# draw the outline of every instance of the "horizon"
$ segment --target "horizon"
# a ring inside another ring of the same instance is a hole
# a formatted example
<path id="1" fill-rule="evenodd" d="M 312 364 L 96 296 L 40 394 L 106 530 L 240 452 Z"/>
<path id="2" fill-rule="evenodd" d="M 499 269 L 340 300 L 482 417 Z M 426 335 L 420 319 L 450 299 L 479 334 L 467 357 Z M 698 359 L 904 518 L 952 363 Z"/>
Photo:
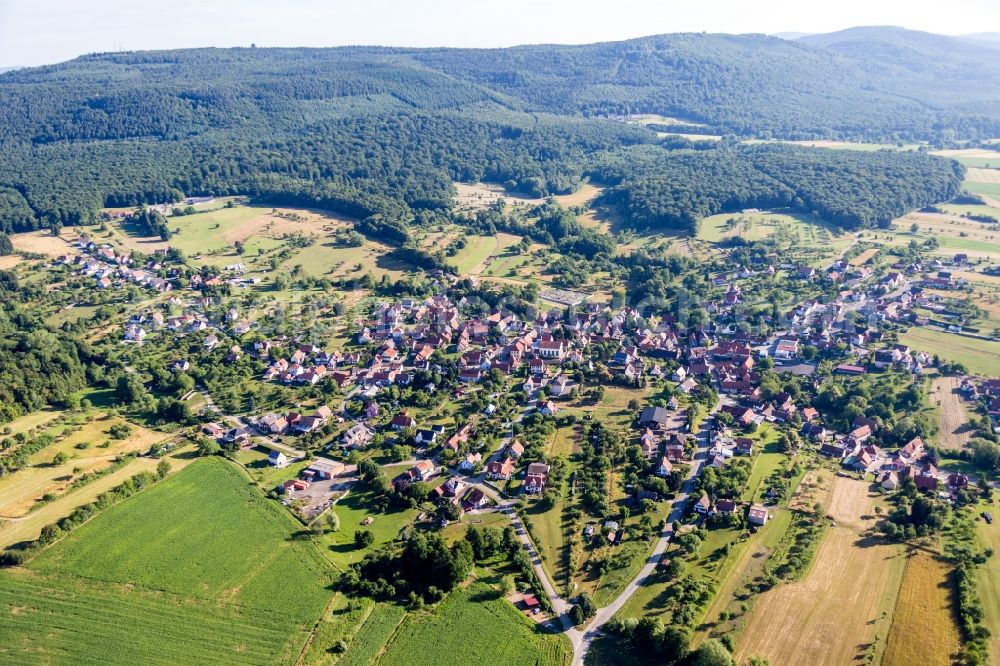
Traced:
<path id="1" fill-rule="evenodd" d="M 862 0 L 846 0 L 835 8 L 786 7 L 782 0 L 764 0 L 749 7 L 737 0 L 721 0 L 709 8 L 683 3 L 682 11 L 669 14 L 653 0 L 624 0 L 611 15 L 599 0 L 542 0 L 513 0 L 499 13 L 490 5 L 452 0 L 431 0 L 418 7 L 391 0 L 376 0 L 360 8 L 337 1 L 301 0 L 278 11 L 262 0 L 245 0 L 237 10 L 218 0 L 180 0 L 168 6 L 148 0 L 104 0 L 84 6 L 64 0 L 40 0 L 31 4 L 0 0 L 0 68 L 22 68 L 53 64 L 95 53 L 257 46 L 263 48 L 378 46 L 413 48 L 499 48 L 538 44 L 569 45 L 618 41 L 672 33 L 761 34 L 772 36 L 830 33 L 857 27 L 895 27 L 953 37 L 969 37 L 1000 30 L 1000 8 L 987 0 L 957 0 L 956 10 L 943 17 L 937 4 L 888 0 L 873 8 Z M 461 24 L 460 32 L 448 28 Z"/>

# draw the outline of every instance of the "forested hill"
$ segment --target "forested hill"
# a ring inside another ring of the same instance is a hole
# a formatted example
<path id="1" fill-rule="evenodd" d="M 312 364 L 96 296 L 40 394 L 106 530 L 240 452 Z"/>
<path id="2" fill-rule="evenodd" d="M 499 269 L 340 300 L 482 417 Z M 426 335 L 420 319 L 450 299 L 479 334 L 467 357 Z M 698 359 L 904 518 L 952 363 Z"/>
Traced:
<path id="1" fill-rule="evenodd" d="M 65 139 L 185 135 L 220 126 L 254 127 L 262 115 L 319 119 L 364 108 L 467 109 L 497 106 L 511 110 L 581 115 L 652 113 L 703 123 L 713 132 L 796 139 L 834 138 L 932 139 L 948 128 L 984 136 L 1000 135 L 1000 51 L 961 40 L 892 28 L 865 28 L 791 41 L 759 35 L 675 34 L 579 46 L 540 45 L 498 49 L 419 49 L 352 47 L 324 49 L 213 49 L 92 55 L 54 66 L 13 71 L 0 76 L 0 137 L 44 142 Z"/>
<path id="2" fill-rule="evenodd" d="M 983 94 L 1000 96 L 1000 88 L 984 69 L 981 91 L 973 93 L 929 72 L 910 72 L 916 87 L 905 96 L 856 50 L 841 54 L 827 44 L 811 45 L 756 35 L 677 34 L 585 46 L 532 46 L 492 50 L 352 47 L 327 49 L 210 49 L 89 55 L 63 64 L 0 73 L 0 229 L 20 230 L 92 220 L 100 207 L 162 202 L 193 194 L 246 194 L 269 202 L 323 207 L 358 218 L 360 230 L 403 241 L 410 224 L 449 212 L 453 181 L 491 181 L 533 196 L 570 192 L 587 175 L 614 180 L 613 202 L 635 215 L 635 226 L 690 226 L 704 211 L 727 210 L 745 201 L 788 201 L 850 226 L 881 223 L 901 209 L 933 201 L 957 187 L 953 165 L 923 156 L 891 155 L 864 157 L 804 150 L 759 151 L 781 157 L 766 161 L 736 147 L 732 137 L 713 150 L 675 150 L 649 129 L 608 119 L 626 113 L 652 113 L 683 120 L 684 128 L 746 137 L 928 139 L 956 136 L 1000 136 L 1000 129 Z M 658 174 L 630 172 L 620 155 L 649 148 L 657 160 L 678 158 Z M 817 159 L 852 177 L 852 188 L 838 188 L 823 179 L 801 179 Z M 719 183 L 720 173 L 738 174 L 743 182 Z"/>

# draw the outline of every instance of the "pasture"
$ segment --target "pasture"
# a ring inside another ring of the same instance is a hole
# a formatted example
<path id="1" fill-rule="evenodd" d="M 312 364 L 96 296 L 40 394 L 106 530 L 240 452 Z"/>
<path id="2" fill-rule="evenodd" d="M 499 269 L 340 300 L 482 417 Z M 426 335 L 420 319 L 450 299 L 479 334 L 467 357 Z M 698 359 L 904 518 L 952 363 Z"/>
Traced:
<path id="1" fill-rule="evenodd" d="M 892 616 L 892 625 L 888 635 L 882 662 L 883 666 L 906 666 L 917 663 L 928 664 L 954 664 L 960 645 L 960 637 L 952 604 L 953 584 L 950 578 L 950 569 L 944 562 L 922 550 L 916 550 L 908 557 L 897 603 Z"/>
<path id="2" fill-rule="evenodd" d="M 970 373 L 991 376 L 1000 376 L 1000 342 L 963 336 L 925 327 L 913 327 L 899 335 L 899 342 L 910 346 L 917 350 L 936 355 L 944 360 L 963 364 Z"/>
<path id="3" fill-rule="evenodd" d="M 21 608 L 19 617 L 40 614 L 9 629 L 5 645 L 29 645 L 64 662 L 137 663 L 143 654 L 164 654 L 176 662 L 287 663 L 295 660 L 313 626 L 330 599 L 331 570 L 311 541 L 301 537 L 297 524 L 278 504 L 266 499 L 238 468 L 220 459 L 204 459 L 104 512 L 40 553 L 22 574 L 6 574 L 0 589 L 13 590 L 4 604 Z M 19 601 L 27 581 L 40 587 L 35 598 Z"/>
<path id="4" fill-rule="evenodd" d="M 827 532 L 819 546 L 812 566 L 803 580 L 780 585 L 762 594 L 751 612 L 739 637 L 736 654 L 738 661 L 753 655 L 765 657 L 775 664 L 805 663 L 830 666 L 851 663 L 877 646 L 872 645 L 876 635 L 884 636 L 888 629 L 888 615 L 894 607 L 905 562 L 900 546 L 886 544 L 866 533 L 874 524 L 872 513 L 874 501 L 868 496 L 868 483 L 836 476 L 827 512 L 836 522 Z"/>
<path id="5" fill-rule="evenodd" d="M 455 589 L 439 606 L 429 613 L 409 613 L 375 662 L 380 666 L 408 666 L 413 663 L 446 664 L 459 654 L 464 663 L 487 666 L 498 664 L 535 664 L 539 666 L 553 666 L 569 664 L 572 656 L 568 640 L 558 634 L 550 633 L 526 618 L 489 586 L 476 581 L 467 587 Z"/>

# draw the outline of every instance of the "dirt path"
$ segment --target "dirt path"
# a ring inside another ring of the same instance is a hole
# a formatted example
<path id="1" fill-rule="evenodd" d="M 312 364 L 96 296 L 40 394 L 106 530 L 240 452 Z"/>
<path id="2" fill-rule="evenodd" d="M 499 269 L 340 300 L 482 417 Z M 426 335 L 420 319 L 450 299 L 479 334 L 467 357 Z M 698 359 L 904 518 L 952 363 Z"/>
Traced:
<path id="1" fill-rule="evenodd" d="M 937 406 L 939 421 L 939 441 L 941 446 L 948 449 L 961 449 L 971 438 L 973 433 L 963 401 L 958 391 L 960 380 L 956 377 L 941 377 L 933 382 L 930 396 L 932 403 Z"/>

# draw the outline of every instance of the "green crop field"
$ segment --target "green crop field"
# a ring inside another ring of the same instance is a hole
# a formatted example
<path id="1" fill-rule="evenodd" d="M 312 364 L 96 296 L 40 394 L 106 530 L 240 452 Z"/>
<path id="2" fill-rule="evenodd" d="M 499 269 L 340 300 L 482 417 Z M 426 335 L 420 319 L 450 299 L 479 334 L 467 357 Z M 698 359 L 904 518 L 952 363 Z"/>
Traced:
<path id="1" fill-rule="evenodd" d="M 111 508 L 43 552 L 29 564 L 27 573 L 5 573 L 0 576 L 0 613 L 25 619 L 5 625 L 1 643 L 12 651 L 4 661 L 79 663 L 88 658 L 96 663 L 204 663 L 210 661 L 237 663 L 281 663 L 293 661 L 330 598 L 331 569 L 311 542 L 299 540 L 297 525 L 277 504 L 266 499 L 237 467 L 218 459 L 200 461 L 146 491 Z M 28 647 L 46 656 L 41 660 L 22 651 Z"/>
<path id="2" fill-rule="evenodd" d="M 282 614 L 230 607 L 223 608 L 145 589 L 99 584 L 66 576 L 48 577 L 25 572 L 4 572 L 0 576 L 0 661 L 8 666 L 36 664 L 179 664 L 211 663 L 248 664 L 293 662 L 306 633 L 297 631 L 294 641 L 288 641 L 293 628 Z"/>
<path id="3" fill-rule="evenodd" d="M 982 194 L 993 197 L 1000 197 L 1000 184 L 994 183 L 982 183 L 966 181 L 963 185 L 967 191 L 977 194 Z"/>
<path id="4" fill-rule="evenodd" d="M 475 583 L 467 588 L 457 589 L 439 607 L 429 614 L 412 614 L 407 617 L 376 663 L 382 666 L 408 666 L 415 663 L 444 664 L 460 655 L 463 663 L 471 665 L 524 664 L 549 665 L 570 664 L 571 653 L 568 641 L 558 634 L 551 634 L 524 617 L 505 600 L 497 597 L 491 588 L 481 583 Z"/>
<path id="5" fill-rule="evenodd" d="M 921 351 L 936 355 L 945 360 L 961 363 L 972 373 L 993 376 L 1000 375 L 1000 342 L 966 337 L 928 328 L 914 327 L 899 336 L 899 341 Z"/>
<path id="6" fill-rule="evenodd" d="M 337 662 L 338 666 L 366 666 L 373 663 L 393 636 L 406 613 L 404 609 L 396 605 L 379 603 L 375 606 L 349 644 L 348 648 L 342 659 Z"/>

